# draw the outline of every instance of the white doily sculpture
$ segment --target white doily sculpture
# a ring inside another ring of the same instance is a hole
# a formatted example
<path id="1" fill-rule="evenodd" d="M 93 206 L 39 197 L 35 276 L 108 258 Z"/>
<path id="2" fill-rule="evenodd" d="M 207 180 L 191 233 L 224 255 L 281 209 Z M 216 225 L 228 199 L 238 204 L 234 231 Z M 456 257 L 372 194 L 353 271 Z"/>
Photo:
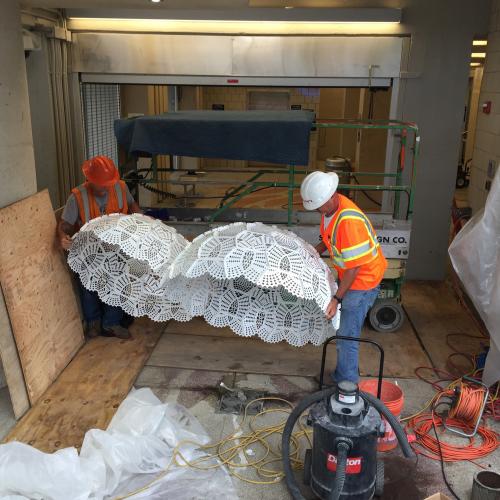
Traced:
<path id="1" fill-rule="evenodd" d="M 208 274 L 217 279 L 227 279 L 243 277 L 257 286 L 268 289 L 283 287 L 296 297 L 315 301 L 320 309 L 325 311 L 332 295 L 330 270 L 313 247 L 293 233 L 260 223 L 236 223 L 225 226 L 218 227 L 197 237 L 172 263 L 170 277 L 181 275 L 191 278 Z"/>
<path id="2" fill-rule="evenodd" d="M 325 316 L 314 301 L 301 299 L 291 294 L 281 286 L 275 289 L 264 289 L 243 278 L 219 280 L 206 275 L 196 280 L 207 278 L 196 287 L 193 305 L 203 311 L 203 316 L 208 323 L 217 327 L 229 327 L 237 334 L 245 337 L 256 336 L 267 342 L 273 343 L 285 340 L 293 346 L 301 346 L 308 342 L 319 345 L 333 332 Z M 191 304 L 183 303 L 184 307 L 192 313 Z"/>
<path id="3" fill-rule="evenodd" d="M 200 235 L 174 260 L 170 269 L 170 278 L 175 279 L 182 277 L 199 279 L 205 276 L 210 277 L 197 286 L 195 304 L 182 303 L 192 315 L 199 314 L 200 309 L 208 323 L 218 327 L 228 326 L 239 335 L 248 336 L 256 335 L 268 342 L 278 342 L 284 340 L 297 347 L 309 342 L 318 345 L 334 332 L 323 314 L 336 288 L 329 269 L 312 246 L 307 243 L 293 233 L 259 223 L 237 223 L 216 228 Z"/>
<path id="4" fill-rule="evenodd" d="M 141 215 L 117 215 L 99 217 L 88 223 L 75 235 L 68 259 L 69 265 L 79 276 L 84 288 L 97 292 L 102 301 L 113 306 L 118 306 L 132 316 L 147 316 L 156 321 L 178 320 L 187 321 L 196 316 L 204 316 L 208 323 L 217 327 L 229 327 L 238 334 L 246 337 L 257 336 L 267 342 L 286 341 L 295 346 L 301 346 L 308 342 L 318 345 L 334 332 L 323 314 L 336 288 L 329 269 L 314 249 L 293 233 L 259 223 L 238 223 L 216 228 L 199 236 L 190 244 L 172 228 L 154 219 Z"/>
<path id="5" fill-rule="evenodd" d="M 79 276 L 83 286 L 91 291 L 96 291 L 102 301 L 109 305 L 121 307 L 126 313 L 136 317 L 147 316 L 156 321 L 165 321 L 172 319 L 187 321 L 192 317 L 179 303 L 186 300 L 185 295 L 190 290 L 186 278 L 180 277 L 172 281 L 168 280 L 169 268 L 173 260 L 187 245 L 187 241 L 173 229 L 156 220 L 139 214 L 127 215 L 114 214 L 97 218 L 84 225 L 75 236 L 68 258 L 69 265 Z"/>

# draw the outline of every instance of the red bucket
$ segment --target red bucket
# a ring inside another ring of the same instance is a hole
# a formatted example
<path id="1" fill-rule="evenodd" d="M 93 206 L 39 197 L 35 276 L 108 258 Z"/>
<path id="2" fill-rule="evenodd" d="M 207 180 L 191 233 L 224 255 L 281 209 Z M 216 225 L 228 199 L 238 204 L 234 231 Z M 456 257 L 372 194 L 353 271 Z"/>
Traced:
<path id="1" fill-rule="evenodd" d="M 403 392 L 399 386 L 391 382 L 382 380 L 381 400 L 394 416 L 399 420 L 404 404 L 404 397 Z M 394 449 L 397 445 L 397 438 L 392 428 L 383 416 L 382 418 L 385 428 L 385 432 L 384 436 L 378 439 L 378 451 L 388 451 Z M 359 381 L 359 389 L 364 392 L 377 396 L 378 380 L 372 379 Z"/>

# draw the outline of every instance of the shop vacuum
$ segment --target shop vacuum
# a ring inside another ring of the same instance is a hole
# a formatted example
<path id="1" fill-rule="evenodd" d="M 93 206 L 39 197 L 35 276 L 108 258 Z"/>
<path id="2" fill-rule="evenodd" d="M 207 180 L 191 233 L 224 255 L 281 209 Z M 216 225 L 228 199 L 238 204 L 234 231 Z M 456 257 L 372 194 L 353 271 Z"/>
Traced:
<path id="1" fill-rule="evenodd" d="M 365 342 L 376 345 L 381 355 L 378 398 L 370 394 L 359 391 L 356 384 L 346 381 L 341 382 L 336 386 L 314 393 L 302 400 L 291 413 L 286 423 L 282 438 L 282 453 L 286 483 L 293 500 L 304 500 L 294 475 L 290 459 L 290 440 L 295 424 L 305 410 L 311 407 L 307 422 L 313 429 L 313 448 L 306 451 L 304 467 L 304 481 L 321 500 L 368 500 L 382 495 L 384 479 L 383 462 L 377 460 L 377 439 L 384 435 L 385 429 L 381 414 L 392 427 L 405 457 L 410 458 L 415 456 L 408 442 L 406 434 L 396 418 L 379 399 L 383 372 L 383 350 L 378 344 L 368 340 L 337 336 L 328 340 L 324 345 L 320 381 L 322 389 L 326 349 L 329 343 L 338 339 Z"/>

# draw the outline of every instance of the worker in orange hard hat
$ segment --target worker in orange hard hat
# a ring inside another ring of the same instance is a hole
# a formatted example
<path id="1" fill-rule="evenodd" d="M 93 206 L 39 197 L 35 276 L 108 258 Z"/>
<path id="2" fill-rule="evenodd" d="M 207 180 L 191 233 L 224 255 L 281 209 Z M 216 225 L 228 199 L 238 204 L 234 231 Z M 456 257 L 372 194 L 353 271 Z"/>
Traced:
<path id="1" fill-rule="evenodd" d="M 82 168 L 86 182 L 74 188 L 71 193 L 64 208 L 58 227 L 58 238 L 63 249 L 67 250 L 71 247 L 72 241 L 71 237 L 78 231 L 80 227 L 89 221 L 104 214 L 121 213 L 125 214 L 141 212 L 140 207 L 134 199 L 125 183 L 120 178 L 119 173 L 112 159 L 105 156 L 97 156 L 84 162 Z M 88 337 L 95 337 L 99 335 L 114 336 L 121 338 L 130 338 L 130 333 L 124 325 L 124 312 L 118 307 L 113 307 L 101 302 L 96 292 L 90 292 L 80 285 L 82 307 L 86 324 L 86 332 Z"/>

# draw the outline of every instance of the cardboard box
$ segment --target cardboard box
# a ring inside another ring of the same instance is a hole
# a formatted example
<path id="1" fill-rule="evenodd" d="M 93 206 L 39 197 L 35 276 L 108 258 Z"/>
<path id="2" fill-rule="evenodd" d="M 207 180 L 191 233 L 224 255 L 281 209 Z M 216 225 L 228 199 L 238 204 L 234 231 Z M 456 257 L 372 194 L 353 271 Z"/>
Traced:
<path id="1" fill-rule="evenodd" d="M 451 500 L 450 498 L 442 493 L 436 493 L 426 498 L 425 500 Z"/>

